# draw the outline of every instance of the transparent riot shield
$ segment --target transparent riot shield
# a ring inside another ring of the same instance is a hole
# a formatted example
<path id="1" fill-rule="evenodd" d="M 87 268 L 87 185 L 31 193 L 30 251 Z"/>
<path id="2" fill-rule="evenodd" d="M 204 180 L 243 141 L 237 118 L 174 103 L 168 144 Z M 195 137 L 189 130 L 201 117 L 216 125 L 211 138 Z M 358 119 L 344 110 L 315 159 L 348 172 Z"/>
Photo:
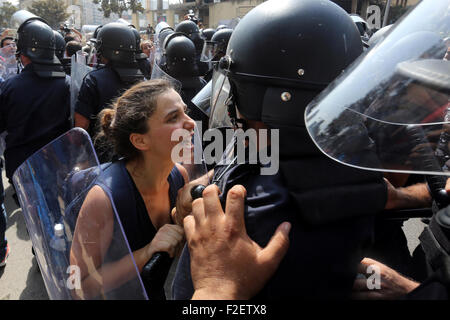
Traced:
<path id="1" fill-rule="evenodd" d="M 70 87 L 71 95 L 71 117 L 72 125 L 74 122 L 74 114 L 75 106 L 82 83 L 84 78 L 89 72 L 93 70 L 93 68 L 86 65 L 86 57 L 81 50 L 71 57 L 71 83 Z"/>
<path id="2" fill-rule="evenodd" d="M 1 134 L 0 135 L 0 157 L 2 157 L 6 148 L 6 145 L 5 138 L 7 134 L 7 132 L 5 131 Z"/>
<path id="3" fill-rule="evenodd" d="M 18 73 L 18 69 L 17 62 L 15 55 L 16 51 L 16 47 L 15 44 L 13 44 L 0 48 L 0 77 L 4 80 L 6 80 L 14 76 Z"/>
<path id="4" fill-rule="evenodd" d="M 86 59 L 87 63 L 88 66 L 92 67 L 98 64 L 99 62 L 98 58 L 97 57 L 97 51 L 93 42 L 92 42 L 89 44 L 90 48 L 88 55 Z"/>
<path id="5" fill-rule="evenodd" d="M 174 33 L 173 28 L 165 22 L 163 21 L 159 23 L 158 23 L 155 28 L 155 34 L 153 44 L 154 42 L 154 58 L 155 64 L 159 64 L 160 65 L 163 58 L 164 50 L 163 45 L 166 37 L 171 34 Z"/>
<path id="6" fill-rule="evenodd" d="M 450 62 L 445 58 L 448 48 L 444 41 L 450 34 L 450 8 L 448 0 L 422 1 L 408 15 L 391 27 L 384 39 L 362 56 L 325 90 L 305 109 L 305 120 L 307 129 L 312 139 L 321 151 L 336 161 L 358 168 L 381 171 L 441 175 L 449 175 L 448 136 L 450 132 L 449 125 Z"/>
<path id="7" fill-rule="evenodd" d="M 101 172 L 100 167 L 89 136 L 83 129 L 74 128 L 45 146 L 25 161 L 14 173 L 13 180 L 43 279 L 50 299 L 143 299 L 147 298 L 137 267 L 125 236 L 111 196 L 95 184 Z"/>
<path id="8" fill-rule="evenodd" d="M 384 38 L 389 30 L 393 25 L 393 23 L 382 28 L 377 31 L 369 38 L 368 43 L 369 47 L 373 47 L 374 46 Z"/>
<path id="9" fill-rule="evenodd" d="M 155 38 L 158 38 L 159 35 L 162 30 L 167 29 L 171 29 L 171 26 L 167 23 L 168 22 L 162 21 L 158 23 L 155 28 Z"/>
<path id="10" fill-rule="evenodd" d="M 18 29 L 26 20 L 34 18 L 40 18 L 34 14 L 26 10 L 17 10 L 11 17 L 10 22 L 10 26 L 15 29 Z"/>
<path id="11" fill-rule="evenodd" d="M 151 79 L 163 79 L 167 80 L 172 84 L 176 91 L 180 91 L 182 86 L 181 82 L 167 74 L 155 61 L 155 62 L 152 69 Z"/>
<path id="12" fill-rule="evenodd" d="M 215 42 L 209 40 L 205 40 L 204 46 L 201 54 L 200 61 L 203 62 L 211 62 L 214 57 L 215 57 L 217 49 L 218 44 Z"/>

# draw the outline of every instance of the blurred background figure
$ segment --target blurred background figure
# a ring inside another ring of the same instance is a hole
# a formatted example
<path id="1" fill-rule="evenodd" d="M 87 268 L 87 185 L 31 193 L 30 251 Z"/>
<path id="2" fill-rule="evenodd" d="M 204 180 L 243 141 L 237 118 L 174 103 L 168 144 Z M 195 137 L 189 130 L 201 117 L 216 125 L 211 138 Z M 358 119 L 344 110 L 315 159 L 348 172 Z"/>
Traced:
<path id="1" fill-rule="evenodd" d="M 199 28 L 195 22 L 191 20 L 185 20 L 180 23 L 176 26 L 175 31 L 176 32 L 184 33 L 194 44 L 196 53 L 196 58 L 200 77 L 203 76 L 208 72 L 209 68 L 208 64 L 200 61 L 204 43 L 204 39 L 201 35 Z"/>

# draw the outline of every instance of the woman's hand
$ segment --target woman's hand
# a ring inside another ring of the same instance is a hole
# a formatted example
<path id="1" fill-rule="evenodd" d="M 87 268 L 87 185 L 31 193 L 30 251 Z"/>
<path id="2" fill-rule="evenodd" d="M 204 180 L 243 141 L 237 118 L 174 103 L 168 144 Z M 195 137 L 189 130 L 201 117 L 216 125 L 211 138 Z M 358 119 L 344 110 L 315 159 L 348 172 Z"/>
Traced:
<path id="1" fill-rule="evenodd" d="M 180 226 L 183 226 L 183 219 L 187 216 L 191 214 L 192 210 L 192 202 L 193 200 L 191 194 L 191 189 L 198 185 L 203 185 L 207 186 L 209 183 L 209 177 L 212 176 L 212 171 L 203 176 L 184 185 L 184 187 L 178 190 L 177 198 L 176 202 L 176 206 L 171 213 L 173 221 Z"/>
<path id="2" fill-rule="evenodd" d="M 157 252 L 168 252 L 172 258 L 178 255 L 181 251 L 184 245 L 184 229 L 178 225 L 172 224 L 166 224 L 160 228 L 151 242 L 148 244 L 146 249 L 149 259 Z"/>

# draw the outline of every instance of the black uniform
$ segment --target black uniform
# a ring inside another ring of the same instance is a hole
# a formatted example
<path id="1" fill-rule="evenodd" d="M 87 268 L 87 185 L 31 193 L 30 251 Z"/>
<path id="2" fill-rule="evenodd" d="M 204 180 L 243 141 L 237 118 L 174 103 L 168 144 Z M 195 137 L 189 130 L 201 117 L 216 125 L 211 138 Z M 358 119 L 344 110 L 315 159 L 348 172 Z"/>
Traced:
<path id="1" fill-rule="evenodd" d="M 177 78 L 181 83 L 182 87 L 181 88 L 181 96 L 183 100 L 188 105 L 191 101 L 196 95 L 207 83 L 205 80 L 199 77 L 184 77 L 182 78 L 181 77 Z"/>
<path id="2" fill-rule="evenodd" d="M 33 65 L 29 63 L 20 74 L 0 84 L 0 132 L 7 131 L 5 157 L 6 175 L 10 180 L 16 168 L 35 152 L 61 134 L 70 129 L 70 77 L 56 78 L 42 78 L 32 71 Z"/>
<path id="3" fill-rule="evenodd" d="M 128 88 L 128 84 L 121 81 L 119 76 L 115 70 L 109 66 L 104 66 L 87 74 L 83 81 L 80 89 L 75 107 L 75 111 L 86 118 L 90 120 L 88 131 L 92 138 L 96 132 L 95 128 L 97 115 L 100 111 L 109 106 L 113 99 L 119 96 Z"/>
<path id="4" fill-rule="evenodd" d="M 271 299 L 279 299 L 297 297 L 308 299 L 345 299 L 350 297 L 357 266 L 364 257 L 366 248 L 370 245 L 373 237 L 375 213 L 383 209 L 386 201 L 386 187 L 380 173 L 364 172 L 339 165 L 321 154 L 306 136 L 306 131 L 298 130 L 295 134 L 299 138 L 296 144 L 282 144 L 280 160 L 280 171 L 275 175 L 260 175 L 260 165 L 238 164 L 224 175 L 218 185 L 222 193 L 221 200 L 224 208 L 227 193 L 233 185 L 240 184 L 246 188 L 247 196 L 245 207 L 245 223 L 248 236 L 262 247 L 266 246 L 278 226 L 285 221 L 289 221 L 292 225 L 289 250 L 272 278 L 256 298 Z M 185 248 L 179 262 L 173 285 L 173 294 L 175 299 L 190 299 L 194 291 L 190 278 L 190 264 L 187 247 Z M 226 166 L 215 166 L 214 179 L 221 175 Z M 291 130 L 280 131 L 280 141 L 283 141 L 283 133 L 289 135 L 293 134 Z"/>
<path id="5" fill-rule="evenodd" d="M 146 79 L 150 80 L 151 78 L 152 70 L 150 62 L 148 59 L 137 59 L 137 64 L 139 67 L 139 68 Z"/>
<path id="6" fill-rule="evenodd" d="M 305 127 L 304 114 L 306 106 L 362 52 L 360 36 L 348 14 L 334 3 L 328 1 L 302 0 L 302 6 L 295 0 L 286 0 L 280 9 L 279 1 L 269 0 L 252 10 L 237 26 L 228 44 L 227 55 L 220 60 L 218 71 L 226 75 L 230 83 L 229 91 L 224 83 L 222 89 L 213 88 L 213 96 L 220 95 L 228 102 L 216 104 L 210 118 L 220 117 L 227 112 L 233 124 L 252 127 L 250 120 L 262 122 L 269 128 L 279 131 L 279 140 L 271 140 L 272 146 L 279 146 L 279 154 L 266 153 L 279 158 L 279 171 L 272 175 L 261 175 L 260 165 L 238 164 L 221 176 L 226 167 L 216 166 L 213 173 L 224 198 L 233 185 L 240 184 L 246 188 L 247 194 L 244 213 L 246 230 L 250 238 L 265 247 L 278 226 L 285 220 L 292 224 L 289 249 L 274 274 L 255 298 L 278 299 L 297 297 L 305 299 L 345 299 L 350 297 L 358 266 L 373 238 L 375 214 L 384 209 L 387 198 L 387 189 L 381 173 L 363 172 L 354 168 L 345 167 L 322 154 L 312 141 Z M 173 289 L 175 298 L 190 298 L 192 292 L 186 283 L 189 273 L 181 271 L 189 266 L 185 253 L 181 258 Z M 333 58 L 320 54 L 333 51 Z"/>

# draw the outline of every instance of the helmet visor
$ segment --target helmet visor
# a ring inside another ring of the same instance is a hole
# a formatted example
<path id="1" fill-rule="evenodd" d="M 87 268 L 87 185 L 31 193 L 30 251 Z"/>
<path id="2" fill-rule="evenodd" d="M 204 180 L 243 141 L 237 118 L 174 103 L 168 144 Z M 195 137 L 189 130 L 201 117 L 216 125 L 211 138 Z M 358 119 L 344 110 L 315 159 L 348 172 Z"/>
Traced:
<path id="1" fill-rule="evenodd" d="M 200 61 L 205 62 L 211 62 L 214 57 L 216 53 L 217 49 L 217 43 L 215 42 L 209 41 L 205 41 L 203 49 L 201 55 Z"/>
<path id="2" fill-rule="evenodd" d="M 167 80 L 171 83 L 175 90 L 179 92 L 180 91 L 182 86 L 180 81 L 177 80 L 169 75 L 164 71 L 161 68 L 157 63 L 154 63 L 151 76 L 151 79 L 163 79 Z"/>
<path id="3" fill-rule="evenodd" d="M 450 8 L 447 0 L 437 0 L 432 3 L 423 1 L 398 24 L 392 27 L 388 35 L 384 39 L 362 56 L 312 102 L 308 106 L 305 112 L 305 123 L 311 137 L 321 151 L 336 161 L 358 168 L 380 171 L 427 174 L 448 174 L 448 168 L 445 163 L 450 140 L 450 107 L 449 103 L 450 81 L 450 62 L 444 58 L 448 49 L 443 40 L 450 35 Z"/>
<path id="4" fill-rule="evenodd" d="M 214 128 L 233 127 L 231 119 L 228 112 L 228 104 L 231 92 L 231 86 L 229 80 L 227 76 L 227 71 L 219 68 L 217 64 L 214 68 L 212 82 L 211 110 L 209 126 L 210 129 Z"/>
<path id="5" fill-rule="evenodd" d="M 196 107 L 202 111 L 205 115 L 209 117 L 211 110 L 211 106 L 212 84 L 212 80 L 207 83 L 208 84 L 203 87 L 191 101 Z"/>

